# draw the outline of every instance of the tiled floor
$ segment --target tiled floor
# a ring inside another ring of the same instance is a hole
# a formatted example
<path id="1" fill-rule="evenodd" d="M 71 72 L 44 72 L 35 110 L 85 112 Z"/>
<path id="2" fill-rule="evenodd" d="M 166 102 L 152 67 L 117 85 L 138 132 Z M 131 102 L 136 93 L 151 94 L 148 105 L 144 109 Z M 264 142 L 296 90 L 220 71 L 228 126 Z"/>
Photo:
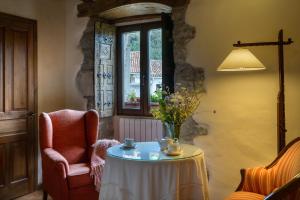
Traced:
<path id="1" fill-rule="evenodd" d="M 43 192 L 41 191 L 37 191 L 35 192 L 34 192 L 30 194 L 26 195 L 22 197 L 20 197 L 14 200 L 42 200 L 43 198 Z M 48 200 L 52 200 L 52 199 L 48 194 Z"/>

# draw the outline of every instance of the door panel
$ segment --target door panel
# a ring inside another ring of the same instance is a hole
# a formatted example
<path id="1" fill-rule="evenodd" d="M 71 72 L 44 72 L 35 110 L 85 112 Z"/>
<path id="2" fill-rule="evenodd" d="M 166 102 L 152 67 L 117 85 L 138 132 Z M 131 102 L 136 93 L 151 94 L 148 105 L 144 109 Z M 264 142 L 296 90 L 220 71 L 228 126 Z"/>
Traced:
<path id="1" fill-rule="evenodd" d="M 36 76 L 35 60 L 36 36 L 36 22 L 32 20 L 16 17 L 0 13 L 0 92 L 0 170 L 0 199 L 10 199 L 32 192 L 36 184 L 35 173 L 36 163 L 35 158 L 36 134 L 36 119 L 34 114 L 36 111 Z"/>
<path id="2" fill-rule="evenodd" d="M 27 120 L 25 119 L 18 119 L 14 120 L 0 120 L 0 135 L 3 134 L 13 133 L 19 131 L 26 131 L 27 129 Z"/>
<path id="3" fill-rule="evenodd" d="M 28 74 L 27 71 L 27 38 L 29 37 L 28 32 L 23 32 L 9 29 L 5 31 L 5 106 L 5 111 L 14 111 L 23 110 L 25 113 L 27 109 L 27 99 L 28 95 L 27 84 L 28 84 L 27 79 Z"/>
<path id="4" fill-rule="evenodd" d="M 26 110 L 27 108 L 27 54 L 27 32 L 14 31 L 13 46 L 13 61 L 14 65 L 12 66 L 13 70 L 13 109 L 16 110 Z"/>
<path id="5" fill-rule="evenodd" d="M 4 64 L 3 68 L 4 74 L 4 97 L 3 95 L 4 100 L 4 104 L 5 108 L 4 113 L 12 110 L 12 105 L 13 101 L 12 90 L 13 84 L 12 86 L 13 76 L 13 47 L 12 49 L 13 41 L 13 31 L 9 30 L 9 28 L 5 27 L 4 46 Z"/>
<path id="6" fill-rule="evenodd" d="M 10 144 L 11 162 L 11 184 L 14 184 L 22 181 L 26 181 L 27 178 L 28 180 L 28 176 L 27 171 L 28 173 L 27 163 L 28 161 L 26 152 L 27 146 L 25 141 L 18 141 Z"/>

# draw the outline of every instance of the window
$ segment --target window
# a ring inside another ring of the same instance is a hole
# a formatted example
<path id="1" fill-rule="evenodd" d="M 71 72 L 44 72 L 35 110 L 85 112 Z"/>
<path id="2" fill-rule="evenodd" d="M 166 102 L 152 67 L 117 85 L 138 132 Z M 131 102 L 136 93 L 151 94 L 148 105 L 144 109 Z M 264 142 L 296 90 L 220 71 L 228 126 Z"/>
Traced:
<path id="1" fill-rule="evenodd" d="M 154 106 L 158 106 L 159 99 L 162 98 L 162 88 L 164 79 L 169 76 L 163 76 L 163 37 L 161 23 L 149 23 L 137 25 L 118 27 L 118 43 L 117 47 L 118 55 L 118 114 L 135 115 L 150 115 L 150 109 Z M 169 75 L 173 77 L 173 73 Z"/>

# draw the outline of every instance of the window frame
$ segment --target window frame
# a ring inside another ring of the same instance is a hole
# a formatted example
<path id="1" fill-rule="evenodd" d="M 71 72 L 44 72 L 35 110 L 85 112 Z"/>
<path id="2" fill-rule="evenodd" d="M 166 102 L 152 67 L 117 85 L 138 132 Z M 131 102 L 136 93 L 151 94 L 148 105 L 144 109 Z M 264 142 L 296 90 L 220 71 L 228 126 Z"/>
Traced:
<path id="1" fill-rule="evenodd" d="M 146 116 L 152 116 L 150 112 L 150 108 L 151 108 L 149 100 L 149 59 L 148 38 L 148 34 L 149 30 L 154 29 L 162 28 L 162 21 L 153 22 L 140 24 L 129 25 L 117 27 L 117 50 L 116 48 L 117 54 L 117 114 L 120 115 Z M 130 32 L 134 31 L 140 31 L 140 84 L 140 109 L 133 109 L 123 108 L 123 76 L 122 55 L 123 51 L 122 46 L 122 37 L 123 33 Z M 162 51 L 162 62 L 163 64 L 164 56 L 163 58 L 164 53 Z M 162 50 L 164 52 L 163 46 L 164 48 L 163 39 L 162 41 Z M 162 76 L 163 80 L 167 76 Z M 164 68 L 164 65 L 161 66 Z M 162 35 L 163 38 L 163 32 Z"/>

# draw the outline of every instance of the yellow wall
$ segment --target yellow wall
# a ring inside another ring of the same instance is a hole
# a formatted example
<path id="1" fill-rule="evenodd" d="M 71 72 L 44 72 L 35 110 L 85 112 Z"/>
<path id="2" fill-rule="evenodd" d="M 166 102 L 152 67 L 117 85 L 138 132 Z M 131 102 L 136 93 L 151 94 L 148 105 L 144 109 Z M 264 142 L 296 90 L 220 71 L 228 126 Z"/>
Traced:
<path id="1" fill-rule="evenodd" d="M 77 18 L 77 6 L 80 2 L 80 0 L 66 0 L 66 59 L 66 67 L 65 71 L 66 75 L 65 83 L 66 99 L 65 97 L 66 107 L 70 108 L 82 110 L 86 109 L 86 102 L 80 93 L 75 84 L 76 76 L 81 67 L 83 59 L 83 55 L 79 46 L 79 42 L 86 27 L 87 21 L 88 23 L 88 18 Z"/>
<path id="2" fill-rule="evenodd" d="M 207 92 L 200 107 L 194 117 L 199 122 L 209 124 L 209 135 L 196 138 L 194 142 L 205 151 L 207 161 L 210 174 L 210 189 L 211 199 L 217 200 L 222 199 L 237 187 L 240 180 L 239 172 L 240 168 L 267 164 L 275 158 L 276 152 L 276 101 L 278 89 L 277 52 L 277 47 L 254 47 L 250 49 L 265 65 L 268 70 L 253 72 L 219 72 L 215 70 L 232 49 L 232 44 L 239 40 L 246 42 L 271 41 L 276 40 L 279 29 L 284 28 L 285 38 L 291 37 L 296 43 L 285 48 L 286 64 L 286 120 L 288 141 L 300 135 L 299 117 L 300 113 L 300 78 L 300 36 L 299 15 L 300 1 L 296 0 L 281 1 L 277 0 L 253 0 L 249 1 L 231 0 L 191 0 L 187 13 L 187 22 L 197 28 L 196 38 L 188 46 L 188 60 L 191 64 L 204 68 L 206 75 L 205 83 Z M 211 112 L 217 110 L 216 115 Z"/>

